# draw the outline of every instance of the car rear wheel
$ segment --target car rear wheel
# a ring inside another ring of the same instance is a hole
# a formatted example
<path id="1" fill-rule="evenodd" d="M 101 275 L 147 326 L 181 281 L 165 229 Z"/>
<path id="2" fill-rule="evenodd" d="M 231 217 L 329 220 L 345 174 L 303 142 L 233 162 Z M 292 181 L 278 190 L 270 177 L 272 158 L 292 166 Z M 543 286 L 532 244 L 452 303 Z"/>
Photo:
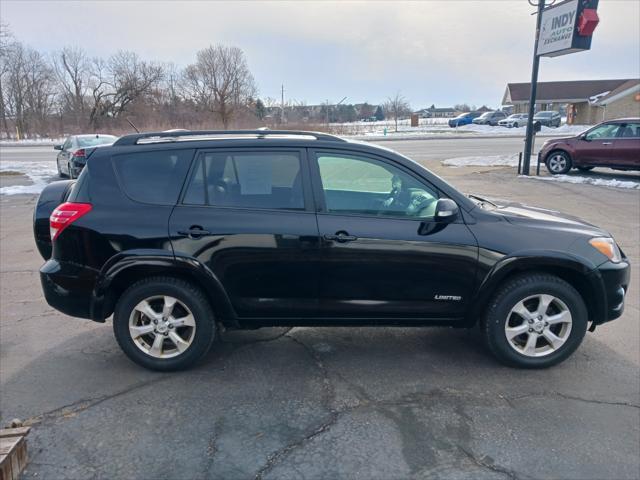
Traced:
<path id="1" fill-rule="evenodd" d="M 570 156 L 566 152 L 562 151 L 554 151 L 548 155 L 545 163 L 549 172 L 555 175 L 560 174 L 564 174 L 568 172 L 572 167 L 572 162 Z"/>
<path id="2" fill-rule="evenodd" d="M 210 304 L 200 289 L 185 281 L 170 277 L 153 277 L 137 282 L 124 292 L 117 303 L 114 314 L 113 326 L 115 336 L 124 353 L 133 361 L 146 368 L 162 371 L 171 371 L 185 369 L 199 360 L 208 352 L 215 335 L 215 326 L 214 317 Z"/>
<path id="3" fill-rule="evenodd" d="M 486 344 L 495 356 L 503 363 L 510 366 L 522 368 L 546 368 L 559 363 L 567 358 L 578 348 L 587 330 L 588 318 L 587 309 L 581 296 L 571 285 L 556 276 L 544 274 L 530 274 L 517 277 L 504 284 L 494 296 L 488 308 L 484 321 L 483 330 Z"/>

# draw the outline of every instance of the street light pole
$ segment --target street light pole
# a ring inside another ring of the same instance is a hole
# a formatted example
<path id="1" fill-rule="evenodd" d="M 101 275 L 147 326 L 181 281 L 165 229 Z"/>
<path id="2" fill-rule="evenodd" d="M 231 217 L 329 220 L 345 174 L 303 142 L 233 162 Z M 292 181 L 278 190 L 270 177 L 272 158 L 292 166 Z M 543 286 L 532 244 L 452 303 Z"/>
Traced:
<path id="1" fill-rule="evenodd" d="M 528 117 L 525 140 L 524 155 L 522 166 L 522 174 L 528 176 L 530 168 L 530 160 L 533 144 L 533 137 L 534 131 L 533 118 L 535 111 L 535 106 L 537 90 L 537 85 L 539 65 L 539 57 L 537 53 L 540 33 L 542 14 L 545 7 L 545 0 L 538 0 L 538 6 L 534 47 L 531 80 L 531 89 L 529 102 Z"/>
<path id="2" fill-rule="evenodd" d="M 330 106 L 329 101 L 327 98 L 326 105 L 326 113 L 325 111 L 326 119 L 326 124 L 328 127 L 329 123 L 329 108 Z M 336 107 L 338 106 L 348 98 L 346 96 L 335 105 Z"/>

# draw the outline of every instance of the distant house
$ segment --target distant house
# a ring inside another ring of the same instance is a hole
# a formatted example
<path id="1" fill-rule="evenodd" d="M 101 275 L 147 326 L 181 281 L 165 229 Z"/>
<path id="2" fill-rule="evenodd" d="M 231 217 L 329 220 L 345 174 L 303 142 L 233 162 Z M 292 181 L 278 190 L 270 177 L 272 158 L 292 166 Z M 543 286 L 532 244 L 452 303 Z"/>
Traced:
<path id="1" fill-rule="evenodd" d="M 605 120 L 623 117 L 640 117 L 640 79 L 616 79 L 612 80 L 595 80 L 542 82 L 538 82 L 535 111 L 550 110 L 562 111 L 566 108 L 568 115 L 568 123 L 581 124 L 593 124 Z M 531 88 L 529 83 L 508 83 L 501 104 L 506 105 L 512 105 L 515 113 L 526 113 L 528 109 L 529 99 Z"/>
<path id="2" fill-rule="evenodd" d="M 449 118 L 454 117 L 459 113 L 455 108 L 451 107 L 435 107 L 433 104 L 431 107 L 420 110 L 416 112 L 420 117 L 425 118 Z"/>
<path id="3" fill-rule="evenodd" d="M 475 111 L 484 113 L 486 112 L 490 112 L 494 110 L 484 105 L 483 106 L 477 109 L 477 110 Z"/>

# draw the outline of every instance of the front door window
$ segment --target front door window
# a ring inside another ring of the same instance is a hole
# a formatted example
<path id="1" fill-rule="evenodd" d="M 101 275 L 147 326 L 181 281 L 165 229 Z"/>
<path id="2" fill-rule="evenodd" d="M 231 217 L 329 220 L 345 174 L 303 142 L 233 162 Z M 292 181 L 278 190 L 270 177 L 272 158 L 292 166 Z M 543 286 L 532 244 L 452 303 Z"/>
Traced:
<path id="1" fill-rule="evenodd" d="M 378 216 L 387 217 L 424 219 L 433 217 L 438 196 L 437 192 L 399 168 L 378 160 L 342 154 L 328 153 L 319 153 L 317 157 L 326 207 L 328 213 Z"/>
<path id="2" fill-rule="evenodd" d="M 590 141 L 604 139 L 608 139 L 615 138 L 617 134 L 620 124 L 606 124 L 597 127 L 593 129 L 586 134 L 585 138 Z"/>

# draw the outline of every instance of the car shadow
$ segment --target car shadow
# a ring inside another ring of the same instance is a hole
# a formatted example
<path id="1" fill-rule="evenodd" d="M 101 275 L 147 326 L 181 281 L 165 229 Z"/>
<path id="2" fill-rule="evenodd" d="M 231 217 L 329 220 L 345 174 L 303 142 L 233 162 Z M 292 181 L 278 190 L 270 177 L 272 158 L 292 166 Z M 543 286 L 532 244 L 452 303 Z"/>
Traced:
<path id="1" fill-rule="evenodd" d="M 605 179 L 609 180 L 640 181 L 640 172 L 636 171 L 620 171 L 603 168 L 595 168 L 589 171 L 572 170 L 566 175 L 575 176 L 580 176 Z"/>

